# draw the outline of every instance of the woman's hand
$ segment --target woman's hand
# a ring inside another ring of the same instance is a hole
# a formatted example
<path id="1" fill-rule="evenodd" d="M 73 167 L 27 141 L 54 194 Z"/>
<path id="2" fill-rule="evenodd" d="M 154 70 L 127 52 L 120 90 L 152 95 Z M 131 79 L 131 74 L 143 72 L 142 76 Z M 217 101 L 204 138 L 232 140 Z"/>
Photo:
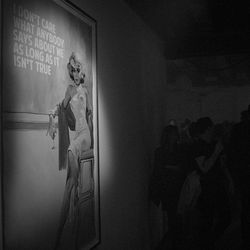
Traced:
<path id="1" fill-rule="evenodd" d="M 54 119 L 56 115 L 57 117 L 58 113 L 58 105 L 55 106 L 57 107 L 53 108 L 55 109 L 49 110 L 49 116 L 52 116 Z"/>
<path id="2" fill-rule="evenodd" d="M 218 155 L 222 152 L 224 148 L 221 141 L 217 142 L 217 143 L 215 147 L 215 151 L 214 152 Z"/>

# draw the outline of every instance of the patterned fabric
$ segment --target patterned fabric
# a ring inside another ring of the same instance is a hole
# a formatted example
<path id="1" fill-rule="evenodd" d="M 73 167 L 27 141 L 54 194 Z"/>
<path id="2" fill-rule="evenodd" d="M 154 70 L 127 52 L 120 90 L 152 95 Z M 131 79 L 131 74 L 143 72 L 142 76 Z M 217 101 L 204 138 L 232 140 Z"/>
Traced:
<path id="1" fill-rule="evenodd" d="M 80 84 L 77 88 L 77 92 L 72 98 L 70 101 L 70 106 L 76 120 L 75 129 L 75 135 L 73 139 L 70 144 L 69 149 L 73 154 L 74 155 L 76 160 L 78 161 L 86 150 L 90 149 L 91 145 L 91 138 L 89 129 L 88 124 L 86 118 L 86 100 L 87 90 Z"/>

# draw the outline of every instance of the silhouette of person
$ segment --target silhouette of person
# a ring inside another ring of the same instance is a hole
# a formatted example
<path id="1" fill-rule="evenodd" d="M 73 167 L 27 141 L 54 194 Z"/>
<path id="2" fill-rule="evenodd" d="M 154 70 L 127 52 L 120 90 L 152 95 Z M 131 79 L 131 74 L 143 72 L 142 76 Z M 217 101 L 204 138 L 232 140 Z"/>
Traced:
<path id="1" fill-rule="evenodd" d="M 230 144 L 230 162 L 232 175 L 237 186 L 240 194 L 241 208 L 241 218 L 242 244 L 242 249 L 250 249 L 250 187 L 250 107 L 247 108 L 249 109 L 241 112 L 241 120 L 239 123 L 235 124 L 232 130 Z"/>
<path id="2" fill-rule="evenodd" d="M 155 152 L 154 167 L 154 180 L 157 187 L 154 195 L 154 200 L 158 205 L 161 201 L 163 212 L 164 218 L 165 234 L 157 249 L 174 249 L 177 243 L 179 235 L 180 223 L 177 213 L 177 207 L 181 188 L 184 181 L 184 174 L 182 170 L 181 163 L 181 154 L 178 143 L 179 139 L 179 132 L 177 126 L 169 125 L 164 128 L 161 137 L 161 142 L 160 147 L 157 148 Z"/>
<path id="3" fill-rule="evenodd" d="M 194 144 L 194 148 L 193 155 L 200 173 L 201 193 L 197 205 L 201 215 L 201 223 L 199 233 L 199 242 L 201 249 L 213 249 L 215 243 L 222 235 L 230 222 L 230 208 L 228 196 L 224 184 L 225 175 L 221 165 L 220 158 L 223 152 L 223 146 L 221 141 L 214 143 L 213 140 L 213 128 L 214 126 L 212 120 L 208 117 L 203 117 L 197 120 L 196 125 L 198 132 L 198 139 Z"/>

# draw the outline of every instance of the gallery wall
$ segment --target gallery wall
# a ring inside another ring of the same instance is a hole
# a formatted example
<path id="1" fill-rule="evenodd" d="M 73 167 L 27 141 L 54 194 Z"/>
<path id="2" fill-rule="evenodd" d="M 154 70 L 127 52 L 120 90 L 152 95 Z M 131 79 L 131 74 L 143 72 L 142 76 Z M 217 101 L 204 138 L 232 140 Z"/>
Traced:
<path id="1" fill-rule="evenodd" d="M 46 135 L 46 130 L 21 130 L 8 130 L 4 132 L 4 147 L 5 151 L 4 158 L 4 179 L 6 184 L 4 186 L 4 202 L 5 206 L 4 215 L 5 225 L 5 244 L 13 249 L 33 249 L 38 245 L 45 249 L 51 249 L 54 244 L 61 206 L 66 175 L 65 171 L 58 171 L 58 148 L 52 149 L 53 144 L 51 138 Z M 56 139 L 55 143 L 59 142 Z"/>
<path id="2" fill-rule="evenodd" d="M 250 61 L 247 55 L 241 54 L 236 54 L 232 55 L 227 55 L 204 57 L 188 58 L 184 59 L 168 60 L 166 69 L 167 73 L 167 78 L 165 90 L 166 97 L 165 100 L 165 117 L 168 119 L 176 119 L 179 124 L 187 118 L 195 121 L 198 117 L 205 116 L 210 116 L 216 122 L 224 122 L 222 121 L 236 122 L 240 120 L 240 112 L 246 109 L 250 103 L 250 97 L 249 99 L 250 89 L 249 85 L 250 79 L 249 75 Z"/>
<path id="3" fill-rule="evenodd" d="M 98 249 L 149 249 L 151 242 L 150 238 L 148 190 L 148 180 L 151 169 L 150 163 L 152 153 L 158 141 L 163 122 L 162 87 L 165 82 L 165 60 L 163 54 L 163 44 L 152 32 L 128 7 L 124 2 L 111 0 L 103 2 L 97 1 L 73 1 L 80 7 L 97 20 L 97 32 L 98 80 L 99 104 L 100 177 L 101 184 L 100 188 L 101 202 L 101 243 Z"/>
<path id="4" fill-rule="evenodd" d="M 214 87 L 208 88 L 204 92 L 204 89 L 199 89 L 193 88 L 190 90 L 170 90 L 166 93 L 165 114 L 166 119 L 176 119 L 178 124 L 182 123 L 186 118 L 187 118 L 193 121 L 203 116 L 210 116 L 214 122 L 219 123 L 225 121 L 234 122 L 238 122 L 240 119 L 240 115 L 241 111 L 246 110 L 250 102 L 249 96 L 250 92 L 250 88 L 245 86 L 243 87 L 235 87 L 223 88 L 215 89 Z"/>

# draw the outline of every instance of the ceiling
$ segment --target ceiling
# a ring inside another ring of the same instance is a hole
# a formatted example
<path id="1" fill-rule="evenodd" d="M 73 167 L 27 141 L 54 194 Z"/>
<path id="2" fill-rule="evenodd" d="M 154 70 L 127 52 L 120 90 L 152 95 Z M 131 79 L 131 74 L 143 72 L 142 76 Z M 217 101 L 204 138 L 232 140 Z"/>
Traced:
<path id="1" fill-rule="evenodd" d="M 250 3 L 240 0 L 236 1 L 232 0 L 150 0 L 123 0 L 165 41 L 165 58 L 172 59 L 199 56 L 223 55 L 230 54 L 250 54 Z"/>

